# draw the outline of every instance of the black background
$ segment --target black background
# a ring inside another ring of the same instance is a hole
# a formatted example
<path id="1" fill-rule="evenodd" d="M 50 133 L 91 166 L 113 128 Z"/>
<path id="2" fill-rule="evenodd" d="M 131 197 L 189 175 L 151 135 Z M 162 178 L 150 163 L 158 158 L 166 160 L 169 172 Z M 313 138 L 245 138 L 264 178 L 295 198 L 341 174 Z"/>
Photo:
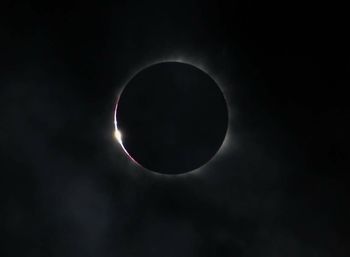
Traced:
<path id="1" fill-rule="evenodd" d="M 349 256 L 350 244 L 349 199 L 349 143 L 347 123 L 349 116 L 347 88 L 349 84 L 349 62 L 347 9 L 336 2 L 274 1 L 240 1 L 227 2 L 217 1 L 146 1 L 80 2 L 28 1 L 24 2 L 2 1 L 0 5 L 0 72 L 1 222 L 0 256 L 124 256 L 277 256 Z M 174 178 L 154 175 L 137 168 L 125 156 L 113 137 L 113 113 L 117 96 L 124 83 L 139 68 L 155 61 L 178 58 L 203 67 L 219 80 L 229 100 L 230 116 L 230 140 L 218 160 L 199 172 Z"/>

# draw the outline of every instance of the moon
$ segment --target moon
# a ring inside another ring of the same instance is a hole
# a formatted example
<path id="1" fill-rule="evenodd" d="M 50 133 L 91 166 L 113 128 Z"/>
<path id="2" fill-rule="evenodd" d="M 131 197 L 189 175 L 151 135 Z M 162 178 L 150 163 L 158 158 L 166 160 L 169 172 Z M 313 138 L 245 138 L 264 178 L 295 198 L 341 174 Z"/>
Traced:
<path id="1" fill-rule="evenodd" d="M 201 167 L 210 161 L 218 151 L 224 140 L 228 127 L 228 110 L 226 101 L 222 91 L 213 78 L 205 72 L 191 64 L 176 62 L 162 62 L 147 67 L 135 74 L 124 87 L 117 101 L 115 112 L 115 137 L 129 158 L 144 169 L 163 174 L 174 175 L 186 173 Z"/>

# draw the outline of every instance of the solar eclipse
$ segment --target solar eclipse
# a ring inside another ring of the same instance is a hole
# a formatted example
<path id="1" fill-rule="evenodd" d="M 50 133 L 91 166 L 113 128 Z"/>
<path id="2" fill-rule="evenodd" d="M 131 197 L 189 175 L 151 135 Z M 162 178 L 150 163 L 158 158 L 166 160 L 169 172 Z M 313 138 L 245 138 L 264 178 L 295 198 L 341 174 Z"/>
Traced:
<path id="1" fill-rule="evenodd" d="M 120 95 L 115 109 L 115 136 L 125 152 L 134 162 L 146 169 L 159 173 L 172 175 L 185 173 L 203 166 L 213 158 L 223 143 L 228 129 L 228 111 L 225 97 L 214 79 L 205 72 L 190 64 L 171 61 L 157 63 L 147 67 L 136 73 L 126 85 Z"/>

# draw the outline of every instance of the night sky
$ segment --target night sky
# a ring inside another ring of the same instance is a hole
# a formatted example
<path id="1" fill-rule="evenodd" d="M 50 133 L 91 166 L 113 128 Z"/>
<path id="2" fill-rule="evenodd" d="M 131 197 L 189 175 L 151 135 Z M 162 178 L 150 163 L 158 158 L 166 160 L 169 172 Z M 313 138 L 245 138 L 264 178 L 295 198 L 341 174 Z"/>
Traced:
<path id="1" fill-rule="evenodd" d="M 0 257 L 155 257 L 350 257 L 350 237 L 349 112 L 348 95 L 350 59 L 346 8 L 334 2 L 321 4 L 304 1 L 168 1 L 97 1 L 93 3 L 73 1 L 26 1 L 20 2 L 5 0 L 0 3 L 0 233 Z M 227 99 L 229 118 L 228 138 L 213 161 L 194 172 L 179 176 L 157 175 L 133 164 L 114 137 L 114 110 L 118 96 L 127 81 L 139 70 L 153 62 L 179 60 L 200 68 L 215 78 Z"/>

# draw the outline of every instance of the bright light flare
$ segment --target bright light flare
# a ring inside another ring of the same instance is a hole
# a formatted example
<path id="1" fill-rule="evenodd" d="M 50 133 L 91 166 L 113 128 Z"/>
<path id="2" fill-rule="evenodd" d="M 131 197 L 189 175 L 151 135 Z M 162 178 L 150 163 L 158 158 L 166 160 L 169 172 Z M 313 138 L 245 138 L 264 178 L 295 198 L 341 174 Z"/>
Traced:
<path id="1" fill-rule="evenodd" d="M 117 129 L 115 129 L 114 136 L 121 145 L 122 145 L 122 136 L 121 132 Z"/>

